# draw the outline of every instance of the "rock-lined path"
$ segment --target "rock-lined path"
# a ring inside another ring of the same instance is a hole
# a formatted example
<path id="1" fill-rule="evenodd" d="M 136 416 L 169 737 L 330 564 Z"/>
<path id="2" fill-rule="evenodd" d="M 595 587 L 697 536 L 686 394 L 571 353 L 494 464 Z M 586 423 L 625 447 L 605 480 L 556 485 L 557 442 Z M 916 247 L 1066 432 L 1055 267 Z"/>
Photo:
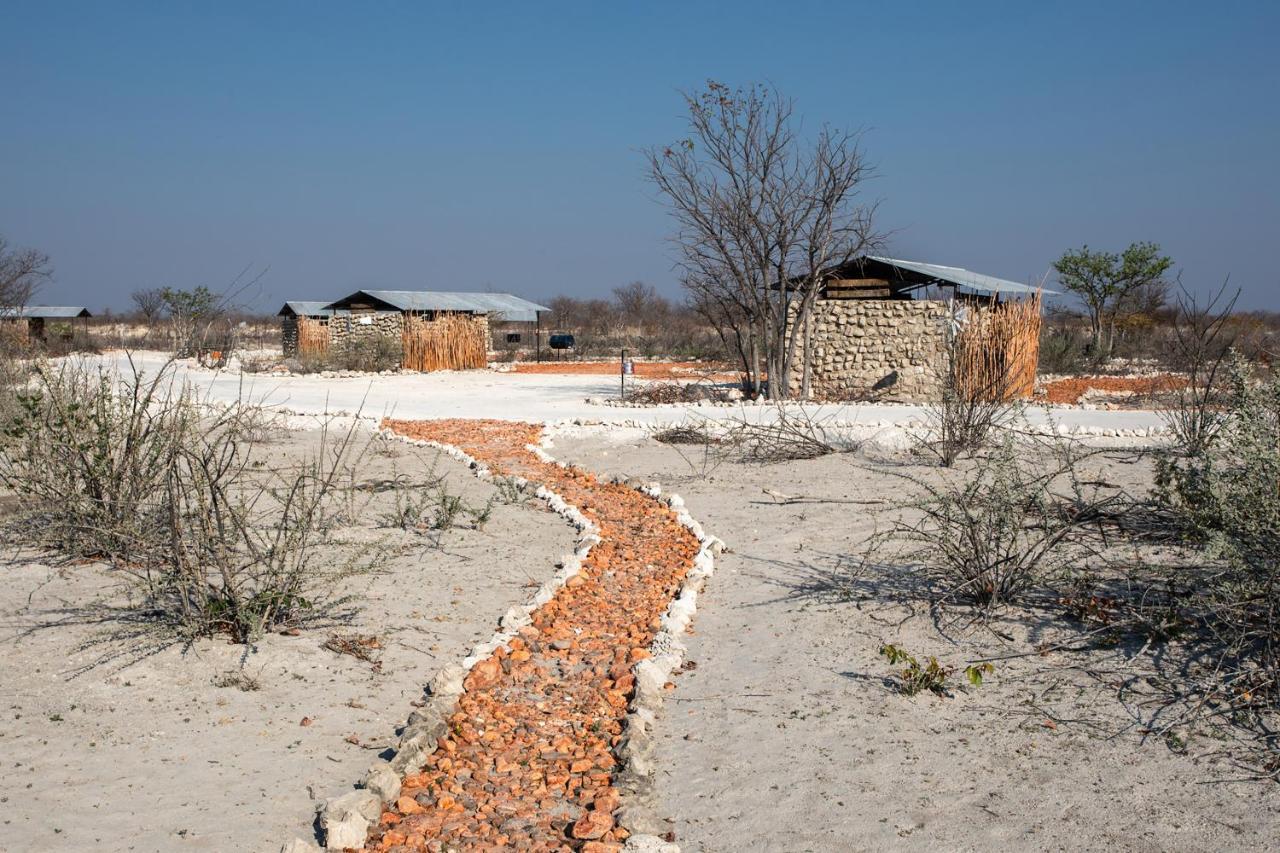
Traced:
<path id="1" fill-rule="evenodd" d="M 525 446 L 538 443 L 540 427 L 499 421 L 448 421 L 388 421 L 387 426 L 408 437 L 455 445 L 500 475 L 516 475 L 555 491 L 597 526 L 600 539 L 574 575 L 509 644 L 472 668 L 446 734 L 420 771 L 404 777 L 400 797 L 373 829 L 365 849 L 382 851 L 459 850 L 581 850 L 593 853 L 620 850 L 628 832 L 615 819 L 621 797 L 613 784 L 618 747 L 634 681 L 632 666 L 647 655 L 663 614 L 692 565 L 701 544 L 665 504 L 627 486 L 603 482 L 584 471 L 544 462 Z"/>

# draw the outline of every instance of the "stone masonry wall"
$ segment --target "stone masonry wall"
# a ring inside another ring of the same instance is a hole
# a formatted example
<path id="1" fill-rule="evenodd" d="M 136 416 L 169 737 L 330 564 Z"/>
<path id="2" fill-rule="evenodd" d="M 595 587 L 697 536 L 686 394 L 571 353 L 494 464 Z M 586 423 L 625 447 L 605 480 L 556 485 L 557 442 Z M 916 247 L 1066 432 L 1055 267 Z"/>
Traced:
<path id="1" fill-rule="evenodd" d="M 810 330 L 810 344 L 813 349 L 811 389 L 815 399 L 877 399 L 918 403 L 937 396 L 946 353 L 945 303 L 939 301 L 889 300 L 819 300 L 814 304 Z M 799 354 L 793 364 L 792 383 L 800 388 L 802 364 Z"/>
<path id="2" fill-rule="evenodd" d="M 332 351 L 339 351 L 349 346 L 362 344 L 379 337 L 387 339 L 395 350 L 402 354 L 403 344 L 404 315 L 399 312 L 379 312 L 377 313 L 357 313 L 349 315 L 333 317 L 330 322 L 330 346 Z M 397 361 L 402 361 L 402 355 L 397 357 Z"/>
<path id="3" fill-rule="evenodd" d="M 296 357 L 298 353 L 298 319 L 294 316 L 284 316 L 281 320 L 281 334 L 282 352 L 285 357 Z"/>

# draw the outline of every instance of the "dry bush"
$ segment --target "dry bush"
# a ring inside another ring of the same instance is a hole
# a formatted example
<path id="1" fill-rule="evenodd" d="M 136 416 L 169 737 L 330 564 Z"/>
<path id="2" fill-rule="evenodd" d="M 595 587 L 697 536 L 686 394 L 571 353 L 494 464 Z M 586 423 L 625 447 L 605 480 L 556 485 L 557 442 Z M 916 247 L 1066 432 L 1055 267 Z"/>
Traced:
<path id="1" fill-rule="evenodd" d="M 393 507 L 381 515 L 380 524 L 385 527 L 395 528 L 427 536 L 438 546 L 442 541 L 441 535 L 465 520 L 473 529 L 481 529 L 489 520 L 496 502 L 508 495 L 513 497 L 518 491 L 513 483 L 507 486 L 498 485 L 498 495 L 477 506 L 469 503 L 460 495 L 450 491 L 445 477 L 434 475 L 433 470 L 423 482 L 414 482 L 401 475 L 386 484 L 386 489 L 393 493 Z"/>
<path id="2" fill-rule="evenodd" d="M 1009 425 L 1017 415 L 1019 406 L 1009 401 L 1007 391 L 1008 376 L 998 373 L 986 378 L 986 384 L 978 386 L 974 379 L 966 375 L 961 356 L 964 347 L 954 336 L 950 343 L 941 380 L 940 397 L 925 407 L 926 430 L 917 442 L 917 449 L 923 455 L 933 458 L 944 467 L 953 467 L 961 457 L 974 454 L 986 446 L 996 431 Z"/>
<path id="3" fill-rule="evenodd" d="M 627 392 L 626 399 L 631 402 L 651 405 L 721 401 L 729 398 L 729 390 L 712 381 L 705 380 L 686 382 L 673 381 L 648 382 L 632 389 Z"/>
<path id="4" fill-rule="evenodd" d="M 1069 443 L 1058 441 L 1041 446 L 1038 465 L 1021 458 L 1011 435 L 988 454 L 974 458 L 972 470 L 962 477 L 948 478 L 937 484 L 928 480 L 901 475 L 915 486 L 918 494 L 898 505 L 904 516 L 883 538 L 906 546 L 904 555 L 934 581 L 944 600 L 960 600 L 988 609 L 1008 603 L 1035 587 L 1049 587 L 1069 579 L 1078 561 L 1094 552 L 1089 542 L 1093 526 L 1123 499 L 1119 494 L 1102 494 L 1097 485 L 1088 485 L 1077 475 L 1078 453 Z"/>
<path id="5" fill-rule="evenodd" d="M 1229 356 L 1239 336 L 1237 328 L 1230 323 L 1238 293 L 1228 298 L 1224 288 L 1203 304 L 1189 291 L 1183 290 L 1176 303 L 1173 331 L 1166 344 L 1165 359 L 1186 376 L 1186 381 L 1173 392 L 1172 404 L 1164 408 L 1161 413 L 1174 438 L 1175 444 L 1193 455 L 1206 450 L 1226 420 L 1224 412 L 1225 384 Z"/>
<path id="6" fill-rule="evenodd" d="M 652 436 L 658 442 L 671 445 L 694 445 L 715 444 L 720 442 L 719 438 L 715 437 L 705 425 L 690 425 L 686 424 L 663 428 L 654 432 Z"/>
<path id="7" fill-rule="evenodd" d="M 776 404 L 770 408 L 771 418 L 753 420 L 743 417 L 731 420 L 720 437 L 720 444 L 741 461 L 761 463 L 774 463 L 816 458 L 856 447 L 837 441 L 828 425 L 832 417 L 810 412 L 805 408 Z"/>
<path id="8" fill-rule="evenodd" d="M 34 386 L 18 395 L 20 411 L 5 424 L 0 460 L 0 480 L 23 500 L 25 510 L 7 532 L 22 544 L 47 546 L 67 556 L 105 559 L 138 585 L 147 617 L 187 639 L 221 632 L 242 643 L 272 629 L 320 615 L 334 602 L 332 590 L 343 570 L 326 566 L 322 552 L 335 518 L 342 472 L 354 434 L 324 436 L 318 453 L 295 467 L 266 466 L 251 453 L 265 438 L 261 411 L 241 404 L 219 409 L 202 405 L 190 389 L 175 382 L 171 364 L 150 377 L 136 370 L 120 378 L 70 362 L 57 369 L 40 366 Z"/>
<path id="9" fill-rule="evenodd" d="M 1270 755 L 1272 775 L 1280 779 L 1280 738 L 1274 727 L 1280 713 L 1280 378 L 1273 376 L 1261 383 L 1254 382 L 1242 360 L 1231 364 L 1230 389 L 1225 399 L 1221 423 L 1207 443 L 1197 447 L 1185 446 L 1160 456 L 1157 499 L 1173 511 L 1212 568 L 1192 592 L 1196 617 L 1213 641 L 1212 681 L 1198 690 L 1218 695 L 1238 713 L 1258 721 L 1262 742 Z"/>
<path id="10" fill-rule="evenodd" d="M 1033 391 L 1041 335 L 1041 299 L 1038 294 L 1030 298 L 974 311 L 966 319 L 953 302 L 948 319 L 949 329 L 939 398 L 926 407 L 927 435 L 919 443 L 920 452 L 936 458 L 944 467 L 952 467 L 960 457 L 982 449 L 996 430 L 1008 424 L 1017 413 L 1016 401 L 1030 396 Z"/>
<path id="11" fill-rule="evenodd" d="M 380 335 L 346 341 L 342 346 L 336 346 L 321 352 L 300 353 L 296 358 L 284 361 L 295 374 L 309 374 L 330 371 L 377 372 L 400 369 L 402 361 L 402 350 L 395 340 Z"/>

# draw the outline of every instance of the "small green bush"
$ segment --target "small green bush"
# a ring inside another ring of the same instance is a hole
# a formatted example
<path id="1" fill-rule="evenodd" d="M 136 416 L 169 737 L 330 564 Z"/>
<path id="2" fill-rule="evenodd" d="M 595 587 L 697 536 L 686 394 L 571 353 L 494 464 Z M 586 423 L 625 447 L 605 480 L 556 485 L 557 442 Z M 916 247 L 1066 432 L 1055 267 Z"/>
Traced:
<path id="1" fill-rule="evenodd" d="M 885 644 L 880 647 L 879 653 L 893 666 L 903 666 L 896 672 L 898 692 L 911 696 L 927 690 L 939 695 L 947 695 L 949 687 L 949 680 L 955 673 L 955 667 L 940 664 L 936 657 L 930 656 L 922 665 L 915 657 L 897 645 Z M 965 678 L 971 686 L 977 687 L 982 685 L 985 676 L 994 672 L 994 667 L 989 661 L 967 666 L 964 670 Z"/>

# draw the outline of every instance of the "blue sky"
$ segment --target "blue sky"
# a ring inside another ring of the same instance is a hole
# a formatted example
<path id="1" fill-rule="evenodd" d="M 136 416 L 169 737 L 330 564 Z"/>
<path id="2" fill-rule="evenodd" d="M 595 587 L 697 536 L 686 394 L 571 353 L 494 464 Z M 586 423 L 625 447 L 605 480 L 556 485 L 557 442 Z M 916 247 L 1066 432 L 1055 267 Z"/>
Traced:
<path id="1" fill-rule="evenodd" d="M 864 148 L 880 174 L 869 187 L 897 256 L 962 266 L 1021 281 L 1039 280 L 1062 250 L 1082 244 L 1117 250 L 1135 240 L 1156 240 L 1174 257 L 1188 285 L 1206 291 L 1229 272 L 1247 307 L 1280 308 L 1280 268 L 1271 260 L 1280 230 L 1280 62 L 1273 49 L 1280 13 L 1275 3 L 500 3 L 77 3 L 0 1 L 0 75 L 8 90 L 0 128 L 0 234 L 53 255 L 57 276 L 36 301 L 126 308 L 130 290 L 153 285 L 224 287 L 244 267 L 269 268 L 251 302 L 272 310 L 286 298 L 332 298 L 360 287 L 509 291 L 529 297 L 604 295 L 615 285 L 642 278 L 677 296 L 668 217 L 644 179 L 639 149 L 683 136 L 681 91 L 713 78 L 735 85 L 767 80 L 794 98 L 807 124 L 865 128 Z"/>

